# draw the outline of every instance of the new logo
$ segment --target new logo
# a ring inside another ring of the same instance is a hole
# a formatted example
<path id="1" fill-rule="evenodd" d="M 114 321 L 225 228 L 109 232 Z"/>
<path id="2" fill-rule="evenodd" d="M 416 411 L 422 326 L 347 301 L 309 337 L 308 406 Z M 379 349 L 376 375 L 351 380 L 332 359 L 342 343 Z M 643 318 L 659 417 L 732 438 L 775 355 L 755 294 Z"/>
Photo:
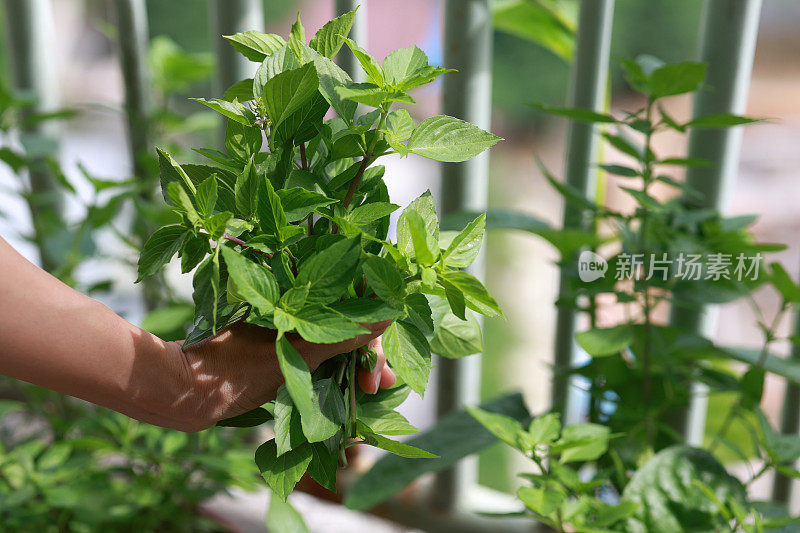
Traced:
<path id="1" fill-rule="evenodd" d="M 585 250 L 579 255 L 578 262 L 578 274 L 581 281 L 586 282 L 591 282 L 605 276 L 608 269 L 607 261 L 599 255 L 589 250 Z"/>

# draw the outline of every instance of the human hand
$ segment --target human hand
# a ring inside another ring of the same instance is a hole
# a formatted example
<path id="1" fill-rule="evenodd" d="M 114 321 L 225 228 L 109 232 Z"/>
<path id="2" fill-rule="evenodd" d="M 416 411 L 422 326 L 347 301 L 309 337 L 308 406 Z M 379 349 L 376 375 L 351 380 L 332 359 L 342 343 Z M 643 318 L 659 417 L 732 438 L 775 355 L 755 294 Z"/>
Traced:
<path id="1" fill-rule="evenodd" d="M 174 343 L 175 356 L 182 366 L 180 392 L 169 407 L 172 420 L 178 420 L 171 426 L 184 431 L 198 431 L 212 426 L 219 420 L 236 416 L 260 406 L 276 397 L 277 390 L 284 380 L 278 363 L 275 346 L 275 331 L 243 323 L 227 329 L 213 338 L 183 350 L 182 343 Z M 376 350 L 378 361 L 372 373 L 360 367 L 357 380 L 364 393 L 373 394 L 380 388 L 392 387 L 396 378 L 386 362 L 379 338 L 390 322 L 385 321 L 371 324 L 363 324 L 370 332 L 342 342 L 331 344 L 314 344 L 292 334 L 286 335 L 312 371 L 324 361 L 340 353 L 345 353 L 366 345 Z"/>

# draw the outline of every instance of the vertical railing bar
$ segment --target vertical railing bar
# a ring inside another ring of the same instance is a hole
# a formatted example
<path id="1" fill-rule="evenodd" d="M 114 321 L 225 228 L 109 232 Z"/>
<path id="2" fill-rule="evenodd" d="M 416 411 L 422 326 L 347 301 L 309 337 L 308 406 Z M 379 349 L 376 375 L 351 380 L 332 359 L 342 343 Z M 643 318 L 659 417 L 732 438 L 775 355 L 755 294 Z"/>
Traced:
<path id="1" fill-rule="evenodd" d="M 138 177 L 146 174 L 145 167 L 141 155 L 150 150 L 149 133 L 149 117 L 151 105 L 150 77 L 147 68 L 146 60 L 148 51 L 148 25 L 145 0 L 116 0 L 116 6 L 120 53 L 120 61 L 125 91 L 124 97 L 130 149 L 134 171 Z"/>
<path id="2" fill-rule="evenodd" d="M 11 64 L 12 78 L 16 89 L 32 93 L 37 100 L 34 108 L 36 112 L 54 111 L 59 104 L 57 69 L 54 63 L 53 29 L 54 23 L 50 0 L 5 0 L 5 12 L 4 16 L 11 53 L 9 57 Z M 47 170 L 44 161 L 34 161 L 27 176 L 31 194 L 27 200 L 32 219 L 34 241 L 40 254 L 41 267 L 51 272 L 59 265 L 58 259 L 49 255 L 45 241 L 45 214 L 55 216 L 57 221 L 63 219 L 63 199 L 54 180 Z M 55 138 L 54 124 L 42 124 L 34 127 L 29 131 Z"/>
<path id="3" fill-rule="evenodd" d="M 581 0 L 576 39 L 575 57 L 571 72 L 569 106 L 596 111 L 601 111 L 606 101 L 611 32 L 613 22 L 614 0 Z M 565 181 L 585 197 L 593 201 L 596 197 L 596 171 L 593 166 L 597 152 L 597 131 L 595 125 L 573 121 L 569 123 L 565 168 Z M 552 400 L 552 407 L 565 415 L 568 411 L 569 381 L 564 372 L 573 363 L 575 351 L 574 335 L 576 326 L 576 314 L 572 308 L 559 307 L 557 312 Z M 562 227 L 590 229 L 590 222 L 584 209 L 565 203 Z M 569 279 L 561 275 L 559 298 L 567 297 L 569 290 Z M 573 258 L 562 258 L 567 262 Z"/>
<path id="4" fill-rule="evenodd" d="M 784 397 L 780 429 L 782 434 L 795 435 L 800 431 L 800 386 L 787 381 L 787 389 Z M 794 484 L 793 479 L 776 472 L 773 488 L 773 501 L 785 504 L 790 504 Z M 800 362 L 800 343 L 794 342 L 791 347 L 790 360 L 794 362 Z M 800 311 L 796 311 L 793 335 L 800 335 Z"/>
<path id="5" fill-rule="evenodd" d="M 489 131 L 491 118 L 492 32 L 492 14 L 489 0 L 446 0 L 444 16 L 444 66 L 459 70 L 443 77 L 443 113 L 471 122 Z M 475 158 L 463 163 L 445 163 L 442 167 L 442 216 L 462 210 L 485 210 L 488 190 L 489 154 L 485 152 Z M 479 398 L 480 358 L 474 357 L 460 360 L 438 359 L 436 372 L 437 380 L 436 413 L 439 418 L 465 404 L 475 404 Z M 452 469 L 437 475 L 433 495 L 435 507 L 445 510 L 454 510 L 464 505 L 466 493 L 477 483 L 477 458 L 469 458 Z M 479 258 L 470 270 L 479 278 L 483 272 L 483 257 Z"/>
<path id="6" fill-rule="evenodd" d="M 123 79 L 125 112 L 127 124 L 129 153 L 134 175 L 139 180 L 149 180 L 140 190 L 140 199 L 147 203 L 153 201 L 157 182 L 147 166 L 148 153 L 152 148 L 151 144 L 150 125 L 152 105 L 152 94 L 147 63 L 149 36 L 146 4 L 145 0 L 115 0 L 117 21 L 120 63 Z M 143 279 L 143 299 L 146 310 L 154 310 L 163 301 L 165 293 L 161 276 L 151 276 Z M 143 245 L 154 228 L 144 217 L 137 215 L 133 222 L 133 231 Z"/>
<path id="7" fill-rule="evenodd" d="M 693 117 L 722 113 L 741 114 L 745 112 L 757 37 L 761 0 L 709 0 L 705 7 L 701 33 L 700 60 L 708 65 L 705 87 L 694 95 Z M 742 127 L 726 129 L 695 129 L 689 133 L 688 157 L 710 160 L 711 166 L 687 168 L 686 184 L 703 194 L 703 200 L 691 201 L 694 206 L 725 210 L 732 192 L 738 165 L 742 134 Z M 689 444 L 700 445 L 703 440 L 708 400 L 703 385 L 694 384 L 689 411 L 676 417 Z M 704 307 L 695 309 L 673 308 L 671 315 L 671 324 L 685 331 L 692 331 L 709 336 L 714 332 L 716 320 L 716 307 Z"/>
<path id="8" fill-rule="evenodd" d="M 211 0 L 209 7 L 212 47 L 215 52 L 217 73 L 214 86 L 214 93 L 216 97 L 220 96 L 233 84 L 243 79 L 253 76 L 258 65 L 248 60 L 233 48 L 223 35 L 231 35 L 242 31 L 253 30 L 263 31 L 265 25 L 263 0 Z M 227 120 L 223 120 L 220 136 L 224 137 Z"/>
<path id="9" fill-rule="evenodd" d="M 350 33 L 350 38 L 357 42 L 363 49 L 368 49 L 367 0 L 335 0 L 336 17 L 358 8 L 353 26 Z M 345 45 L 337 55 L 336 60 L 337 64 L 356 82 L 363 82 L 365 79 L 364 74 L 352 52 Z"/>

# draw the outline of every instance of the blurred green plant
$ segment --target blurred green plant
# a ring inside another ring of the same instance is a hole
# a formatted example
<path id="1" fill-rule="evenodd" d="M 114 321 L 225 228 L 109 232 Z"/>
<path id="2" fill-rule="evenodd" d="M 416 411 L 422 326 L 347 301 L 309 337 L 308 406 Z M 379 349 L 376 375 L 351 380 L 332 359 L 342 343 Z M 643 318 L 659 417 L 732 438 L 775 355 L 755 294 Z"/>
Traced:
<path id="1" fill-rule="evenodd" d="M 572 0 L 497 0 L 492 3 L 493 23 L 495 28 L 501 31 L 535 43 L 559 57 L 566 62 L 571 62 L 574 52 L 577 2 Z"/>
<path id="2" fill-rule="evenodd" d="M 83 532 L 110 531 L 220 531 L 220 525 L 205 515 L 199 504 L 215 495 L 235 486 L 253 490 L 258 482 L 252 465 L 252 450 L 237 436 L 221 429 L 194 434 L 171 431 L 135 421 L 122 415 L 68 398 L 55 398 L 51 392 L 24 386 L 25 401 L 0 401 L 0 520 L 4 531 Z M 36 428 L 26 432 L 21 428 Z"/>
<path id="3" fill-rule="evenodd" d="M 782 245 L 756 243 L 750 231 L 754 216 L 725 217 L 715 210 L 693 207 L 699 193 L 671 175 L 673 169 L 710 163 L 681 157 L 662 157 L 654 151 L 653 138 L 663 132 L 684 134 L 694 128 L 726 128 L 752 123 L 758 119 L 731 115 L 702 116 L 684 123 L 667 114 L 662 103 L 664 98 L 696 91 L 705 79 L 705 65 L 692 62 L 665 64 L 649 55 L 622 62 L 628 84 L 645 98 L 645 106 L 617 117 L 604 113 L 539 105 L 539 109 L 574 120 L 602 124 L 602 139 L 629 160 L 624 164 L 599 164 L 600 169 L 620 181 L 619 189 L 631 198 L 634 209 L 622 211 L 590 202 L 541 167 L 551 186 L 592 220 L 592 230 L 553 229 L 532 216 L 489 210 L 486 226 L 522 229 L 543 237 L 560 252 L 562 273 L 569 281 L 569 291 L 558 303 L 586 314 L 592 327 L 578 334 L 575 340 L 592 359 L 567 371 L 589 396 L 587 422 L 563 427 L 557 414 L 546 414 L 532 420 L 471 408 L 468 412 L 494 436 L 531 459 L 537 470 L 522 476 L 531 483 L 517 491 L 528 515 L 559 531 L 595 532 L 600 531 L 656 532 L 725 530 L 759 532 L 800 523 L 779 506 L 747 499 L 746 488 L 770 471 L 800 478 L 794 463 L 800 458 L 800 436 L 779 435 L 760 409 L 766 372 L 773 372 L 797 383 L 799 364 L 769 354 L 776 340 L 797 342 L 798 338 L 780 339 L 775 331 L 783 316 L 800 305 L 800 289 L 779 264 L 761 265 L 762 254 L 783 249 Z M 719 346 L 693 332 L 658 322 L 660 307 L 684 308 L 743 299 L 752 304 L 765 341 L 756 352 Z M 709 394 L 735 395 L 735 399 L 706 450 L 685 445 L 679 421 L 689 405 L 693 382 L 708 385 Z M 403 468 L 395 463 L 388 471 L 380 462 L 354 485 L 355 496 L 346 502 L 357 509 L 374 505 L 394 491 L 364 491 L 378 481 L 399 489 L 385 477 Z M 725 445 L 753 471 L 745 483 L 730 475 L 715 454 Z M 770 285 L 782 302 L 773 316 L 767 316 L 752 297 L 754 289 Z M 746 430 L 757 456 L 751 458 L 727 438 L 734 421 Z M 593 267 L 576 260 L 579 251 L 605 250 L 607 271 L 596 254 Z M 453 428 L 440 427 L 418 437 L 437 440 Z M 697 272 L 687 276 L 686 253 L 694 256 Z M 747 362 L 745 372 L 737 372 L 730 361 Z M 459 438 L 469 439 L 474 429 L 464 425 Z M 654 194 L 655 184 L 677 194 Z M 623 320 L 600 326 L 610 316 L 623 316 Z M 728 271 L 720 272 L 719 264 L 727 260 Z"/>

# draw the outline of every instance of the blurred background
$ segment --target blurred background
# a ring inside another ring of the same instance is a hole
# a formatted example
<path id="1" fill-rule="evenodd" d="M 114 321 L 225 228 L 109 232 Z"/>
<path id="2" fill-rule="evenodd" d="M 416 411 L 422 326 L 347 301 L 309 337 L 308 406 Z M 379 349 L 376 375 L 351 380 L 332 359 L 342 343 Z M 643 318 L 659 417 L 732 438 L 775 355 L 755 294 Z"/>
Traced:
<path id="1" fill-rule="evenodd" d="M 68 192 L 63 197 L 63 219 L 56 223 L 28 196 L 12 164 L 0 165 L 0 235 L 32 262 L 43 264 L 38 243 L 30 239 L 37 224 L 58 224 L 63 230 L 47 244 L 66 263 L 57 265 L 62 277 L 131 320 L 166 336 L 181 330 L 192 310 L 178 304 L 151 316 L 135 275 L 133 208 L 122 202 L 108 202 L 110 191 L 129 182 L 135 173 L 128 143 L 116 15 L 111 2 L 104 0 L 53 0 L 46 73 L 54 81 L 51 108 L 71 111 L 46 125 L 40 149 Z M 800 164 L 800 32 L 800 2 L 764 0 L 747 114 L 775 120 L 745 129 L 737 182 L 733 192 L 730 214 L 759 214 L 756 233 L 760 241 L 787 243 L 790 249 L 776 256 L 790 272 L 797 272 L 800 243 L 800 188 L 794 175 Z M 506 24 L 498 23 L 493 40 L 492 131 L 506 140 L 490 151 L 489 206 L 513 208 L 559 225 L 562 203 L 535 166 L 536 156 L 558 175 L 563 167 L 566 121 L 538 113 L 529 102 L 564 105 L 569 75 L 569 56 Z M 548 410 L 558 281 L 555 250 L 531 234 L 497 231 L 488 235 L 487 284 L 504 309 L 508 320 L 487 320 L 480 395 L 487 400 L 508 391 L 521 390 L 532 413 Z M 219 125 L 217 116 L 186 97 L 218 97 L 211 8 L 205 0 L 151 0 L 146 3 L 150 45 L 147 64 L 154 93 L 153 144 L 179 149 L 181 163 L 201 158 L 185 147 L 217 145 Z M 698 0 L 617 0 L 612 45 L 611 110 L 635 109 L 642 103 L 626 88 L 617 64 L 620 59 L 649 53 L 668 62 L 696 59 L 702 2 Z M 378 58 L 399 47 L 417 43 L 438 66 L 442 61 L 442 2 L 435 0 L 369 0 L 367 50 Z M 431 160 L 388 156 L 386 179 L 393 201 L 403 206 L 426 189 L 439 190 L 439 166 Z M 251 28 L 284 35 L 299 11 L 309 36 L 334 15 L 333 0 L 264 0 L 265 28 Z M 761 336 L 745 302 L 722 307 L 716 338 L 730 345 L 758 345 Z M 173 437 L 172 453 L 218 477 L 219 482 L 253 488 L 249 480 L 227 479 L 209 457 L 196 457 L 200 450 L 213 450 L 215 438 L 226 451 L 229 436 L 222 432 L 217 437 Z M 498 446 L 481 455 L 480 482 L 507 492 L 517 487 L 515 458 Z M 165 454 L 162 436 L 108 414 L 104 429 L 86 430 L 83 437 L 125 446 L 120 434 L 153 441 L 151 453 Z M 413 396 L 402 409 L 413 425 L 425 429 L 433 422 L 432 393 L 425 401 Z M 441 82 L 414 93 L 419 105 L 409 111 L 418 118 L 440 112 Z M 167 274 L 165 302 L 190 300 L 191 278 L 174 268 Z M 354 518 L 331 506 L 326 523 L 310 517 L 309 526 L 316 531 L 340 531 L 369 518 Z M 2 419 L 0 430 L 9 434 L 36 431 L 35 417 L 11 413 Z M 0 54 L 0 81 L 6 89 L 15 86 L 10 72 L 14 49 L 4 34 Z M 265 501 L 238 493 L 221 508 L 254 508 L 263 515 Z M 766 390 L 765 411 L 776 417 L 784 386 L 776 380 Z M 690 117 L 690 98 L 680 97 L 669 100 L 668 112 L 683 119 Z M 683 154 L 685 139 L 664 136 L 659 152 Z M 14 148 L 26 140 L 3 129 L 0 150 Z M 557 2 L 566 17 L 574 22 L 578 2 Z M 625 202 L 609 179 L 607 201 L 619 205 Z M 242 445 L 242 472 L 252 468 L 246 437 Z M 198 499 L 215 493 L 213 478 L 198 489 Z M 129 467 L 131 479 L 145 487 L 134 460 Z M 155 505 L 146 498 L 120 516 Z M 90 214 L 92 230 L 76 234 L 75 225 L 85 223 Z M 4 9 L 2 31 L 15 22 Z M 372 531 L 393 531 L 388 525 L 371 523 Z M 708 424 L 715 424 L 714 404 L 712 400 Z M 145 452 L 141 460 L 163 465 Z M 612 162 L 617 155 L 608 151 L 603 157 Z M 87 439 L 83 447 L 104 445 Z M 73 432 L 71 424 L 54 432 Z M 100 480 L 92 490 L 105 491 Z M 180 485 L 179 475 L 168 482 Z"/>

